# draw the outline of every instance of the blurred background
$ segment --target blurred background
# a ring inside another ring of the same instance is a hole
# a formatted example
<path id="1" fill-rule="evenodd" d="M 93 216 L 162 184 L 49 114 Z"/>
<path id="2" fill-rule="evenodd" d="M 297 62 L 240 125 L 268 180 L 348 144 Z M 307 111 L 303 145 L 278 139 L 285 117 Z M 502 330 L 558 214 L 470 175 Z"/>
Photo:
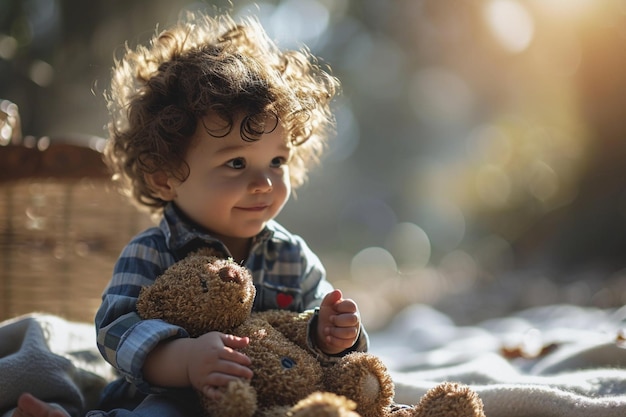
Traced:
<path id="1" fill-rule="evenodd" d="M 22 133 L 37 138 L 50 135 L 105 136 L 107 116 L 103 97 L 113 59 L 125 45 L 146 42 L 158 27 L 170 25 L 183 10 L 227 9 L 237 16 L 257 15 L 280 47 L 297 48 L 306 44 L 342 81 L 343 91 L 334 104 L 337 117 L 337 133 L 323 162 L 278 218 L 283 224 L 306 239 L 325 264 L 332 282 L 358 301 L 366 324 L 374 330 L 382 327 L 402 308 L 420 302 L 445 311 L 461 325 L 531 306 L 559 303 L 612 307 L 626 303 L 626 53 L 626 0 L 275 0 L 262 2 L 232 1 L 129 0 L 0 0 L 0 97 L 18 105 Z M 109 271 L 82 278 L 106 283 Z M 73 255 L 90 259 L 84 245 Z"/>

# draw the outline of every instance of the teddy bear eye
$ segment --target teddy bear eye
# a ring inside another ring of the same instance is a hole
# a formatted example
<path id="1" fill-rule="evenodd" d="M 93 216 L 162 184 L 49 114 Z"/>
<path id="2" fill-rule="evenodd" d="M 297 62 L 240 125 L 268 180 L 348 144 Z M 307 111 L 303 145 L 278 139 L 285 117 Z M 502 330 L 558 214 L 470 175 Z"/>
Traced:
<path id="1" fill-rule="evenodd" d="M 200 282 L 203 290 L 203 293 L 207 293 L 209 291 L 208 287 L 207 282 L 204 278 L 201 278 Z"/>
<path id="2" fill-rule="evenodd" d="M 285 357 L 281 359 L 281 364 L 283 368 L 288 369 L 289 369 L 295 366 L 296 364 L 296 363 L 293 359 L 288 357 Z"/>

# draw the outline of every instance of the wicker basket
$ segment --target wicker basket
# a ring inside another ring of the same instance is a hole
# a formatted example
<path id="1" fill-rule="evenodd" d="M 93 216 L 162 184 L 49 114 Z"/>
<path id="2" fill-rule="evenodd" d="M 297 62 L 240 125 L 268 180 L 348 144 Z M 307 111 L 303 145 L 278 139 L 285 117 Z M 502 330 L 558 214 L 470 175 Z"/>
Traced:
<path id="1" fill-rule="evenodd" d="M 26 138 L 18 144 L 12 143 L 0 147 L 0 320 L 35 311 L 49 312 L 74 320 L 91 322 L 100 301 L 101 294 L 110 277 L 113 266 L 121 250 L 133 235 L 152 224 L 147 216 L 141 213 L 113 189 L 97 146 L 102 144 L 102 138 L 90 138 L 64 139 Z"/>

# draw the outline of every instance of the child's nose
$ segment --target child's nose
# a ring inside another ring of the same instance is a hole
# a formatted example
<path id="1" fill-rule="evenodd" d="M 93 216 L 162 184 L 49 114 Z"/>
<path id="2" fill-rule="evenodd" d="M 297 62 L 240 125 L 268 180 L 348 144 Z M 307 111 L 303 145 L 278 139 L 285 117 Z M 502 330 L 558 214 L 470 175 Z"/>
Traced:
<path id="1" fill-rule="evenodd" d="M 270 176 L 264 173 L 260 173 L 251 179 L 249 188 L 253 193 L 267 192 L 271 190 L 273 186 L 272 180 L 271 180 Z"/>

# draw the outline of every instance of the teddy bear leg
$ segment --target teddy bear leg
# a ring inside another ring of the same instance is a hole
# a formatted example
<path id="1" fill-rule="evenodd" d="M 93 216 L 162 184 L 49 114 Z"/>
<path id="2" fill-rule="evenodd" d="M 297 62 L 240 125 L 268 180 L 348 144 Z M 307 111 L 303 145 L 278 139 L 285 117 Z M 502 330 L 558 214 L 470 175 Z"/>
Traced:
<path id="1" fill-rule="evenodd" d="M 251 417 L 257 412 L 257 398 L 255 389 L 247 381 L 237 380 L 228 384 L 220 400 L 212 400 L 200 393 L 201 402 L 206 415 L 212 417 Z"/>
<path id="2" fill-rule="evenodd" d="M 294 417 L 290 413 L 292 407 L 284 406 L 275 406 L 268 408 L 259 410 L 255 416 L 256 417 Z"/>
<path id="3" fill-rule="evenodd" d="M 345 397 L 328 392 L 315 392 L 297 403 L 289 412 L 289 417 L 361 417 L 355 412 L 356 404 L 352 401 Z"/>
<path id="4" fill-rule="evenodd" d="M 357 405 L 357 413 L 364 417 L 378 417 L 386 414 L 393 400 L 394 394 L 393 383 L 387 369 L 379 358 L 373 355 L 361 352 L 354 352 L 343 357 L 338 363 L 326 370 L 325 379 L 325 385 L 328 391 L 344 396 L 354 401 Z"/>
<path id="5" fill-rule="evenodd" d="M 479 397 L 469 386 L 461 384 L 449 382 L 443 382 L 429 390 L 415 407 L 414 413 L 409 414 L 415 417 L 447 417 L 451 416 L 460 417 L 485 417 L 482 400 Z M 398 410 L 398 412 L 393 414 L 394 417 L 405 417 L 407 410 Z"/>

